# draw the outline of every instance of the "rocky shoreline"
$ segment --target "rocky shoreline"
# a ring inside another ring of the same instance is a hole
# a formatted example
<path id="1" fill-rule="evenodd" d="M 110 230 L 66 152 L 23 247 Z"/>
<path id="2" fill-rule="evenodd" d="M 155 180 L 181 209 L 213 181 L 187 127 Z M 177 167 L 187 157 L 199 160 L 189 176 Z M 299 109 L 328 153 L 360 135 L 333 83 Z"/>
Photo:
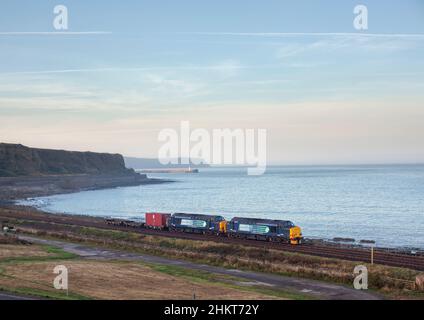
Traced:
<path id="1" fill-rule="evenodd" d="M 0 177 L 0 202 L 9 203 L 15 200 L 58 194 L 72 193 L 82 191 L 141 185 L 165 183 L 173 182 L 169 180 L 157 179 L 148 178 L 145 174 L 131 173 L 126 174 L 102 174 L 98 175 L 82 174 L 60 175 L 27 176 L 13 177 Z"/>

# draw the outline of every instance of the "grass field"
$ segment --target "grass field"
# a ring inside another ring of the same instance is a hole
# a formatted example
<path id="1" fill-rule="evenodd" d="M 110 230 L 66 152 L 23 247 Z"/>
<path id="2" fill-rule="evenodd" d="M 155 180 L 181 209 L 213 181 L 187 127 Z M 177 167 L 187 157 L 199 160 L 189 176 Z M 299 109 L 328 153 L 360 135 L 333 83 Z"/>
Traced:
<path id="1" fill-rule="evenodd" d="M 155 264 L 145 264 L 128 261 L 109 261 L 85 260 L 52 247 L 35 245 L 1 245 L 0 250 L 1 254 L 0 263 L 0 290 L 53 299 L 214 299 L 227 299 L 236 300 L 251 299 L 255 300 L 266 299 L 304 299 L 304 296 L 258 287 L 246 286 L 241 279 L 181 268 Z M 56 265 L 65 265 L 69 272 L 69 293 L 52 288 L 55 275 L 52 271 Z"/>
<path id="2" fill-rule="evenodd" d="M 130 252 L 160 256 L 234 269 L 262 272 L 311 279 L 320 280 L 352 287 L 354 276 L 353 270 L 356 265 L 361 264 L 367 266 L 369 273 L 369 289 L 390 298 L 401 299 L 424 299 L 424 293 L 414 290 L 415 277 L 423 273 L 415 270 L 378 265 L 371 265 L 365 262 L 355 262 L 337 259 L 325 258 L 264 248 L 208 241 L 190 240 L 148 235 L 127 231 L 108 230 L 99 228 L 73 224 L 63 224 L 59 221 L 50 222 L 48 215 L 43 216 L 43 213 L 37 213 L 37 221 L 33 221 L 23 217 L 18 219 L 8 218 L 10 223 L 14 224 L 21 232 L 47 238 L 63 240 L 98 247 L 110 248 Z M 69 220 L 75 218 L 66 216 L 60 218 Z M 39 221 L 41 216 L 45 220 Z M 290 293 L 283 296 L 290 297 Z"/>
<path id="3" fill-rule="evenodd" d="M 354 276 L 353 271 L 356 265 L 361 264 L 367 266 L 369 273 L 369 289 L 391 298 L 400 299 L 424 299 L 424 293 L 413 290 L 415 277 L 421 273 L 415 270 L 379 265 L 374 265 L 330 258 L 325 258 L 264 248 L 253 247 L 207 241 L 198 241 L 146 235 L 130 232 L 108 230 L 86 227 L 74 227 L 66 232 L 41 231 L 21 227 L 23 231 L 39 235 L 97 246 L 103 246 L 116 249 L 186 260 L 206 264 L 236 269 L 270 273 L 325 281 L 352 286 Z"/>

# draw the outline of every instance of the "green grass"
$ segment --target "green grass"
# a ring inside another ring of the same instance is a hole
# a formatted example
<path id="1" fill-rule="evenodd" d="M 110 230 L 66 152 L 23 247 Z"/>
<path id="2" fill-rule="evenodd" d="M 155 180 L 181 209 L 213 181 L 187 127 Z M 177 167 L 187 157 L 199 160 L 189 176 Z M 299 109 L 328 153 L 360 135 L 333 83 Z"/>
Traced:
<path id="1" fill-rule="evenodd" d="M 183 278 L 192 282 L 203 283 L 226 287 L 239 290 L 239 291 L 252 292 L 279 298 L 295 300 L 302 300 L 313 299 L 313 297 L 306 294 L 302 294 L 285 290 L 268 288 L 268 287 L 253 285 L 242 285 L 242 283 L 246 283 L 246 279 L 236 277 L 232 276 L 213 273 L 205 271 L 169 265 L 146 263 L 142 262 L 140 263 L 151 268 L 152 270 L 170 275 Z"/>
<path id="2" fill-rule="evenodd" d="M 256 247 L 196 240 L 179 239 L 157 236 L 143 235 L 130 231 L 120 231 L 83 227 L 70 227 L 66 233 L 45 231 L 35 232 L 36 235 L 51 239 L 60 239 L 71 242 L 80 243 L 98 248 L 99 246 L 113 249 L 178 259 L 227 268 L 260 272 L 319 280 L 351 287 L 353 280 L 353 267 L 359 263 L 344 260 L 325 258 Z M 422 292 L 410 292 L 408 283 L 411 283 L 419 272 L 413 270 L 376 265 L 372 266 L 365 264 L 369 269 L 369 288 L 385 295 L 411 297 L 424 297 Z M 396 278 L 402 281 L 395 281 L 390 278 Z"/>
<path id="3" fill-rule="evenodd" d="M 0 277 L 10 278 L 20 280 L 19 278 L 13 277 L 5 274 L 4 265 L 30 263 L 72 259 L 73 259 L 79 256 L 67 252 L 59 248 L 47 245 L 39 245 L 46 252 L 50 254 L 49 256 L 31 256 L 15 257 L 0 259 Z M 0 287 L 0 290 L 12 293 L 20 294 L 38 297 L 41 298 L 73 300 L 88 299 L 87 297 L 70 292 L 68 296 L 65 291 L 56 291 L 42 290 L 28 287 L 12 288 L 4 288 Z M 43 285 L 45 284 L 35 281 L 26 281 L 39 285 Z"/>
<path id="4" fill-rule="evenodd" d="M 45 251 L 51 255 L 46 256 L 28 256 L 16 257 L 6 258 L 0 259 L 0 271 L 1 269 L 1 265 L 8 264 L 19 263 L 38 262 L 42 262 L 56 260 L 62 260 L 73 259 L 79 256 L 68 252 L 67 252 L 59 248 L 47 245 L 39 245 Z"/>
<path id="5" fill-rule="evenodd" d="M 196 282 L 211 282 L 224 281 L 229 282 L 231 281 L 236 282 L 240 282 L 244 279 L 231 276 L 227 275 L 223 275 L 200 270 L 191 269 L 178 266 L 167 265 L 161 264 L 156 264 L 140 262 L 142 264 L 147 266 L 151 268 L 152 270 L 171 275 L 179 277 L 189 278 Z"/>
<path id="6" fill-rule="evenodd" d="M 73 259 L 78 257 L 78 255 L 71 253 L 67 252 L 60 248 L 48 245 L 43 245 L 43 246 L 47 253 L 53 254 L 55 255 L 50 258 L 52 259 Z"/>
<path id="7" fill-rule="evenodd" d="M 66 291 L 61 290 L 53 291 L 44 290 L 32 288 L 25 287 L 15 288 L 6 288 L 0 287 L 0 291 L 8 292 L 9 293 L 28 296 L 32 296 L 38 298 L 50 299 L 65 300 L 90 300 L 90 298 L 82 295 L 69 292 L 67 295 Z"/>

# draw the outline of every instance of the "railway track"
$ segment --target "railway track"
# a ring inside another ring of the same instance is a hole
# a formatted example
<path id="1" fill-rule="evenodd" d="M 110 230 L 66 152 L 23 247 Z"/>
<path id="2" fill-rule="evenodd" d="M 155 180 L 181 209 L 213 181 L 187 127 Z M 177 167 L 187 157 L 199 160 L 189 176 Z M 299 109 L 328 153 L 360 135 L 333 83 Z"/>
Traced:
<path id="1" fill-rule="evenodd" d="M 155 230 L 134 227 L 127 227 L 111 225 L 106 224 L 103 219 L 48 214 L 40 212 L 33 214 L 29 217 L 27 212 L 11 211 L 7 214 L 2 212 L 1 217 L 8 217 L 14 219 L 18 218 L 28 221 L 35 221 L 74 226 L 92 227 L 110 230 L 129 231 L 147 235 L 194 240 L 212 241 L 220 243 L 236 244 L 240 245 L 279 250 L 287 252 L 299 253 L 329 258 L 334 258 L 367 263 L 371 263 L 371 252 L 370 248 L 353 248 L 348 246 L 338 245 L 326 245 L 311 243 L 307 243 L 300 245 L 292 245 L 281 243 L 250 240 L 244 239 L 223 237 L 208 235 L 186 233 Z M 389 252 L 375 247 L 373 261 L 375 264 L 379 264 L 397 267 L 403 267 L 417 270 L 424 271 L 424 256 L 417 256 L 393 252 Z"/>
<path id="2" fill-rule="evenodd" d="M 149 235 L 158 235 L 166 237 L 187 239 L 192 240 L 204 240 L 225 243 L 254 246 L 255 247 L 272 249 L 289 252 L 305 254 L 329 258 L 334 258 L 367 263 L 371 263 L 371 248 L 353 248 L 345 246 L 331 245 L 323 245 L 307 243 L 300 245 L 293 245 L 281 243 L 232 238 L 209 235 L 174 232 L 139 228 L 131 229 L 139 233 Z M 424 256 L 416 256 L 405 254 L 384 251 L 374 247 L 373 254 L 373 263 L 397 267 L 402 267 L 424 271 Z M 122 230 L 129 230 L 126 228 L 119 228 Z"/>
<path id="3" fill-rule="evenodd" d="M 354 261 L 358 261 L 370 263 L 372 259 L 374 263 L 399 267 L 405 267 L 418 270 L 424 270 L 424 257 L 418 256 L 412 256 L 405 254 L 400 254 L 388 253 L 374 248 L 373 257 L 371 259 L 371 249 L 349 248 L 313 245 L 305 245 L 300 248 L 296 248 L 291 252 L 296 252 L 313 255 L 332 258 L 337 258 Z M 291 250 L 286 248 L 285 250 Z"/>

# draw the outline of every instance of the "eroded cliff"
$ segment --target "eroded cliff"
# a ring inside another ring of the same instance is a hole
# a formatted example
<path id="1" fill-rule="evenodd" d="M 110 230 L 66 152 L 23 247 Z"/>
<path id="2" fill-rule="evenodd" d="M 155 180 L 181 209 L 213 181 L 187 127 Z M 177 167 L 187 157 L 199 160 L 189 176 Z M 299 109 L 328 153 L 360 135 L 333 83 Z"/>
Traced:
<path id="1" fill-rule="evenodd" d="M 58 175 L 69 174 L 133 174 L 134 171 L 126 168 L 123 156 L 119 154 L 114 154 L 87 152 L 81 152 L 31 148 L 18 144 L 10 144 L 0 143 L 0 176 L 6 177 L 21 176 Z"/>

